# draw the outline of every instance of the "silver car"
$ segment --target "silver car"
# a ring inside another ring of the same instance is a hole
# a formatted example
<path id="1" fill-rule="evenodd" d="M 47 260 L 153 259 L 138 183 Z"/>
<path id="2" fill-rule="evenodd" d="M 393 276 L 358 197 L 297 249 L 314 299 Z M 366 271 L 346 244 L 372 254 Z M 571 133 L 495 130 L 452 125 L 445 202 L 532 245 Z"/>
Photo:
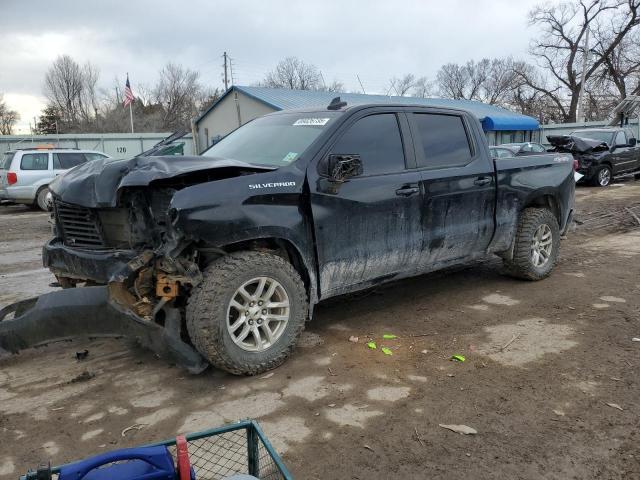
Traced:
<path id="1" fill-rule="evenodd" d="M 101 152 L 66 148 L 31 148 L 5 152 L 0 161 L 0 199 L 33 206 L 47 211 L 48 184 L 57 176 L 76 166 L 92 160 L 110 158 L 109 156 Z"/>

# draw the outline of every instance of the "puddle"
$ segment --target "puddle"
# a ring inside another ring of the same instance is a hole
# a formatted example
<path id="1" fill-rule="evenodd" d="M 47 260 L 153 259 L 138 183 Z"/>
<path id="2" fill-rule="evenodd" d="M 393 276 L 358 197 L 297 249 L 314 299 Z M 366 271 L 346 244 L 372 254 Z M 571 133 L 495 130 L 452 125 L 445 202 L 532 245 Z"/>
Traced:
<path id="1" fill-rule="evenodd" d="M 528 363 L 538 360 L 548 353 L 560 353 L 577 345 L 575 341 L 569 339 L 574 333 L 573 328 L 567 325 L 549 324 L 545 319 L 537 318 L 523 320 L 514 324 L 510 324 L 485 327 L 485 331 L 489 334 L 489 341 L 478 348 L 478 353 L 487 356 L 500 363 L 512 366 L 522 366 Z M 507 347 L 502 350 L 500 349 L 509 343 Z"/>

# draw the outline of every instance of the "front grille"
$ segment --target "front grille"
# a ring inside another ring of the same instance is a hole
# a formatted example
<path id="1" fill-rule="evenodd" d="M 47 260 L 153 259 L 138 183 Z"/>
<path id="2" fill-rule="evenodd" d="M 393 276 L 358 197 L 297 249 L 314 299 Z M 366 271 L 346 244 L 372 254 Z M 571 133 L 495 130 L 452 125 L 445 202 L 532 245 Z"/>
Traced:
<path id="1" fill-rule="evenodd" d="M 101 249 L 105 248 L 105 244 L 99 221 L 95 211 L 88 208 L 61 202 L 56 200 L 54 203 L 55 213 L 59 229 L 65 245 L 76 248 L 93 249 Z"/>

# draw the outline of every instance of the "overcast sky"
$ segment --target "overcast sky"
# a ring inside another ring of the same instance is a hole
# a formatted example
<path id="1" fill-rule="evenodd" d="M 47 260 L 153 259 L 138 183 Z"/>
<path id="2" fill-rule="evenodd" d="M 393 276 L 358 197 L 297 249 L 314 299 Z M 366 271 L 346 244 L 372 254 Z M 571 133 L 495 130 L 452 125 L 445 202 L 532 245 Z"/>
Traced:
<path id="1" fill-rule="evenodd" d="M 233 59 L 235 83 L 242 86 L 255 83 L 283 57 L 295 56 L 320 67 L 327 83 L 337 79 L 349 89 L 358 89 L 357 73 L 368 93 L 385 92 L 390 77 L 409 72 L 432 79 L 442 64 L 486 57 L 525 57 L 530 39 L 537 33 L 527 25 L 527 11 L 542 0 L 424 0 L 407 1 L 373 0 L 351 1 L 236 0 L 232 1 L 196 0 L 181 2 L 161 0 L 99 1 L 0 0 L 0 90 L 9 106 L 22 114 L 19 129 L 23 134 L 45 104 L 42 88 L 45 70 L 58 55 L 68 54 L 81 63 L 89 60 L 100 69 L 100 87 L 111 88 L 117 75 L 123 83 L 125 74 L 129 71 L 133 92 L 139 83 L 152 84 L 160 68 L 170 60 L 200 71 L 202 83 L 221 87 L 222 53 L 226 50 Z"/>

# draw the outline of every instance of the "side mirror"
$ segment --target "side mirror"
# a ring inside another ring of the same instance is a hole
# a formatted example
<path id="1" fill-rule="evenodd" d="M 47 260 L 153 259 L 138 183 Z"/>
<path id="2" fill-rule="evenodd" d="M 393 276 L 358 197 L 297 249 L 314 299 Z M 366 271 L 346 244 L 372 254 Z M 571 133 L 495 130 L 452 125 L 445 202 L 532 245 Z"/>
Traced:
<path id="1" fill-rule="evenodd" d="M 628 146 L 632 147 L 636 146 L 637 141 L 636 138 L 631 138 L 630 137 Z"/>
<path id="2" fill-rule="evenodd" d="M 331 181 L 338 182 L 343 182 L 349 178 L 363 174 L 363 166 L 359 155 L 355 154 L 333 154 L 329 156 L 327 164 L 327 173 Z"/>

